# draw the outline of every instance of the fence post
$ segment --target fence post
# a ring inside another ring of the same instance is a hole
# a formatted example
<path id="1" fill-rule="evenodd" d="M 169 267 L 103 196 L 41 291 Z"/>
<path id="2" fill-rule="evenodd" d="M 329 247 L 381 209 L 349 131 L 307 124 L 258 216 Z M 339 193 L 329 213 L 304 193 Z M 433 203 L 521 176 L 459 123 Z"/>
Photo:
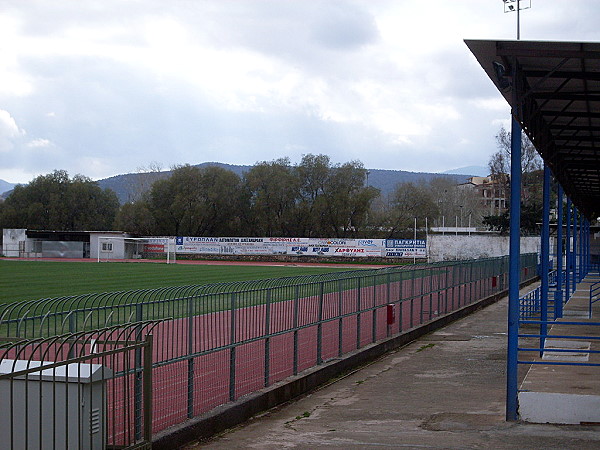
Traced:
<path id="1" fill-rule="evenodd" d="M 361 279 L 359 276 L 357 279 L 357 329 L 356 348 L 358 349 L 360 348 L 361 338 L 361 283 Z"/>
<path id="2" fill-rule="evenodd" d="M 323 311 L 324 289 L 324 281 L 321 281 L 320 286 L 319 302 L 318 313 L 317 336 L 317 364 L 322 364 L 322 325 Z"/>
<path id="3" fill-rule="evenodd" d="M 373 298 L 372 321 L 372 343 L 376 342 L 377 338 L 377 276 L 373 274 Z"/>
<path id="4" fill-rule="evenodd" d="M 143 410 L 142 406 L 143 398 L 143 372 L 142 349 L 137 347 L 134 353 L 135 366 L 134 373 L 134 433 L 136 441 L 142 439 L 142 432 Z M 136 303 L 136 322 L 143 322 L 143 303 Z M 136 341 L 142 341 L 141 330 L 141 326 L 137 326 Z"/>
<path id="5" fill-rule="evenodd" d="M 455 309 L 456 293 L 456 287 L 458 278 L 456 273 L 457 271 L 458 265 L 455 263 L 453 263 L 452 268 L 452 311 L 456 310 Z"/>
<path id="6" fill-rule="evenodd" d="M 399 321 L 398 319 L 399 325 L 398 324 L 399 330 L 400 334 L 403 330 L 403 305 L 404 301 L 403 296 L 403 290 L 404 272 L 400 272 L 399 275 L 399 282 L 398 280 L 399 286 L 399 303 L 398 301 L 399 307 L 398 315 Z"/>
<path id="7" fill-rule="evenodd" d="M 392 304 L 391 295 L 391 277 L 389 272 L 387 272 L 386 277 L 386 284 L 387 288 L 386 297 L 386 303 L 387 305 Z M 394 307 L 395 309 L 395 305 L 394 303 Z M 390 329 L 390 327 L 387 328 Z"/>
<path id="8" fill-rule="evenodd" d="M 69 332 L 71 333 L 75 333 L 76 331 L 76 321 L 74 315 L 76 314 L 70 311 L 68 320 Z M 75 349 L 73 344 L 72 343 L 69 347 L 68 354 L 68 358 L 74 358 L 75 356 Z"/>
<path id="9" fill-rule="evenodd" d="M 143 415 L 144 425 L 144 439 L 146 443 L 152 443 L 152 424 L 153 410 L 152 387 L 152 367 L 153 335 L 149 333 L 146 337 L 146 341 L 144 346 L 143 365 L 143 399 L 144 411 Z"/>
<path id="10" fill-rule="evenodd" d="M 444 269 L 445 276 L 444 285 L 444 289 L 443 293 L 444 297 L 444 310 L 447 315 L 448 311 L 448 304 L 449 290 L 450 288 L 448 284 L 449 271 L 449 267 L 447 265 Z"/>
<path id="11" fill-rule="evenodd" d="M 269 386 L 270 372 L 270 340 L 271 306 L 271 293 L 272 289 L 268 288 L 266 295 L 265 316 L 265 330 L 266 336 L 265 340 L 264 369 L 264 386 L 267 387 Z"/>
<path id="12" fill-rule="evenodd" d="M 236 344 L 235 346 L 236 338 L 236 294 L 232 292 L 231 297 L 231 305 L 230 316 L 231 320 L 230 339 L 230 359 L 229 382 L 229 397 L 230 401 L 235 401 L 235 392 L 236 370 Z"/>
<path id="13" fill-rule="evenodd" d="M 298 318 L 299 308 L 299 286 L 297 285 L 295 289 L 294 307 L 293 316 L 293 327 L 294 331 L 293 336 L 293 374 L 297 376 L 298 370 L 298 328 L 299 322 Z"/>
<path id="14" fill-rule="evenodd" d="M 188 351 L 187 384 L 187 418 L 193 418 L 194 400 L 194 366 L 195 362 L 192 356 L 193 352 L 194 319 L 193 316 L 193 297 L 188 298 Z"/>
<path id="15" fill-rule="evenodd" d="M 343 297 L 342 280 L 338 280 L 338 312 L 339 316 L 338 325 L 338 355 L 340 358 L 343 354 Z"/>
<path id="16" fill-rule="evenodd" d="M 429 320 L 431 321 L 433 317 L 433 270 L 431 267 L 429 270 L 430 285 L 429 286 Z"/>
<path id="17" fill-rule="evenodd" d="M 469 297 L 468 302 L 469 304 L 473 303 L 474 277 L 474 268 L 475 262 L 473 261 L 469 263 Z"/>
<path id="18" fill-rule="evenodd" d="M 411 288 L 410 309 L 410 327 L 411 329 L 414 325 L 414 310 L 415 288 L 415 268 L 411 269 Z"/>

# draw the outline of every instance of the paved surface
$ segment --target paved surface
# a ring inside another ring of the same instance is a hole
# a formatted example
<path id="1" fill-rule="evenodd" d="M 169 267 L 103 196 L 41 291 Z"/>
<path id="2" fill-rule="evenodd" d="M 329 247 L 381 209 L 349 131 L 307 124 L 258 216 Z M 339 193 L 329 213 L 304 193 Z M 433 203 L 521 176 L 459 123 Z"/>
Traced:
<path id="1" fill-rule="evenodd" d="M 242 426 L 210 441 L 187 447 L 214 449 L 249 448 L 269 449 L 290 448 L 304 449 L 327 448 L 357 449 L 361 448 L 528 449 L 600 448 L 600 426 L 560 426 L 504 422 L 505 396 L 506 299 L 493 305 L 390 354 L 374 363 L 290 404 L 270 411 Z"/>

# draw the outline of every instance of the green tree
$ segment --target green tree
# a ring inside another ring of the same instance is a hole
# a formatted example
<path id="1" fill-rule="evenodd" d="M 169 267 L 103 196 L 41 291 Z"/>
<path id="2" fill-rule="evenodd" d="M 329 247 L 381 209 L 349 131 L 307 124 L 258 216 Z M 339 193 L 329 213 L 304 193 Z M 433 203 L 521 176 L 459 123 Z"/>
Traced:
<path id="1" fill-rule="evenodd" d="M 71 179 L 65 170 L 56 170 L 50 174 L 38 176 L 27 185 L 17 186 L 0 208 L 0 228 L 18 228 L 41 229 L 64 231 L 85 230 L 111 230 L 119 205 L 116 194 L 110 190 L 102 190 L 97 183 L 82 175 L 76 175 Z"/>
<path id="2" fill-rule="evenodd" d="M 249 195 L 250 220 L 252 224 L 251 235 L 277 236 L 291 236 L 298 230 L 298 210 L 297 205 L 300 195 L 300 186 L 298 177 L 288 158 L 281 158 L 270 162 L 261 162 L 254 165 L 245 175 L 245 187 Z"/>
<path id="3" fill-rule="evenodd" d="M 326 188 L 332 169 L 329 156 L 323 155 L 315 155 L 309 154 L 303 156 L 301 162 L 296 168 L 296 173 L 299 180 L 300 188 L 300 199 L 298 207 L 298 223 L 299 235 L 310 237 L 316 236 L 321 233 L 324 204 L 324 196 Z"/>
<path id="4" fill-rule="evenodd" d="M 148 201 L 139 200 L 138 202 L 126 203 L 122 205 L 116 217 L 115 224 L 116 229 L 133 233 L 140 235 L 147 236 L 154 235 L 156 232 L 156 222 L 147 202 Z"/>
<path id="5" fill-rule="evenodd" d="M 360 161 L 352 161 L 331 168 L 329 176 L 324 186 L 324 191 L 322 195 L 322 200 L 319 205 L 321 224 L 319 230 L 322 235 L 330 235 L 336 237 L 348 237 L 364 235 L 366 231 L 369 211 L 373 200 L 380 195 L 380 191 L 372 187 L 365 187 L 366 170 Z"/>
<path id="6" fill-rule="evenodd" d="M 219 167 L 211 166 L 200 168 L 188 165 L 184 165 L 173 169 L 171 176 L 167 179 L 158 180 L 153 184 L 148 197 L 147 206 L 155 221 L 155 234 L 164 235 L 206 236 L 223 235 L 229 235 L 239 228 L 240 216 L 239 212 L 240 204 L 241 180 L 234 172 Z"/>

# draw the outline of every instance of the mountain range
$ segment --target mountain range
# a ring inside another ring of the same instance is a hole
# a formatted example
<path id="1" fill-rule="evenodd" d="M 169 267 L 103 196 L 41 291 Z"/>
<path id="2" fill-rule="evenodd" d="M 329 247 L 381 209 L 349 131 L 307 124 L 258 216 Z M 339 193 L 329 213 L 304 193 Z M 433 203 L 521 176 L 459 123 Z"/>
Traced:
<path id="1" fill-rule="evenodd" d="M 426 182 L 434 178 L 445 177 L 458 184 L 466 182 L 469 177 L 478 175 L 482 170 L 473 170 L 474 173 L 467 172 L 459 173 L 439 173 L 413 172 L 397 170 L 373 169 L 368 169 L 367 183 L 371 186 L 380 189 L 382 194 L 387 194 L 393 191 L 397 184 L 401 183 L 425 181 Z M 111 177 L 97 181 L 101 188 L 109 188 L 116 192 L 120 202 L 124 203 L 131 200 L 135 192 L 136 186 L 139 186 L 139 178 L 141 174 L 135 173 Z M 230 170 L 241 176 L 253 166 L 239 165 L 233 165 L 215 162 L 198 163 L 197 167 L 216 166 Z M 156 178 L 165 178 L 169 176 L 170 170 L 157 174 Z"/>
<path id="2" fill-rule="evenodd" d="M 413 172 L 398 170 L 374 169 L 368 169 L 367 184 L 381 190 L 384 195 L 390 193 L 400 183 L 426 181 L 439 177 L 446 177 L 458 184 L 466 182 L 470 176 L 484 176 L 486 168 L 478 166 L 471 166 L 448 171 L 443 173 Z M 146 174 L 130 173 L 98 180 L 98 185 L 102 188 L 112 189 L 117 195 L 121 203 L 131 201 L 139 188 L 141 179 Z M 230 170 L 241 176 L 253 166 L 227 164 L 216 162 L 207 162 L 197 165 L 198 167 L 217 166 Z M 5 198 L 16 185 L 0 179 L 0 191 Z M 167 178 L 172 171 L 165 171 L 154 175 L 154 179 Z"/>

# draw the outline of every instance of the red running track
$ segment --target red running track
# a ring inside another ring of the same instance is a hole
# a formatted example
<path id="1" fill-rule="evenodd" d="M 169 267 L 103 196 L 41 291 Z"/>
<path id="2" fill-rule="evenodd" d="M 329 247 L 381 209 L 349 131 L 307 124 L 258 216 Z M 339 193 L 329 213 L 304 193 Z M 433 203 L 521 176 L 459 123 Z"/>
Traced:
<path id="1" fill-rule="evenodd" d="M 153 369 L 153 433 L 188 420 L 188 397 L 193 400 L 191 407 L 192 417 L 208 411 L 215 407 L 284 379 L 294 374 L 294 350 L 296 350 L 296 370 L 299 372 L 318 364 L 318 337 L 321 333 L 320 360 L 326 361 L 385 337 L 420 325 L 491 293 L 491 277 L 468 284 L 446 288 L 441 285 L 448 281 L 446 275 L 439 274 L 391 283 L 388 296 L 387 285 L 381 285 L 324 294 L 319 328 L 319 296 L 300 298 L 295 308 L 294 300 L 278 301 L 274 298 L 268 308 L 266 304 L 236 309 L 234 318 L 230 310 L 160 323 L 154 330 L 154 361 L 157 362 L 203 352 L 212 352 Z M 388 328 L 386 307 L 387 302 L 395 303 L 396 322 Z M 188 375 L 193 380 L 193 392 L 188 390 Z M 270 328 L 266 329 L 267 309 L 270 316 Z M 193 326 L 191 346 L 187 335 Z M 294 323 L 294 308 L 299 312 Z M 235 344 L 234 350 L 229 346 Z"/>

